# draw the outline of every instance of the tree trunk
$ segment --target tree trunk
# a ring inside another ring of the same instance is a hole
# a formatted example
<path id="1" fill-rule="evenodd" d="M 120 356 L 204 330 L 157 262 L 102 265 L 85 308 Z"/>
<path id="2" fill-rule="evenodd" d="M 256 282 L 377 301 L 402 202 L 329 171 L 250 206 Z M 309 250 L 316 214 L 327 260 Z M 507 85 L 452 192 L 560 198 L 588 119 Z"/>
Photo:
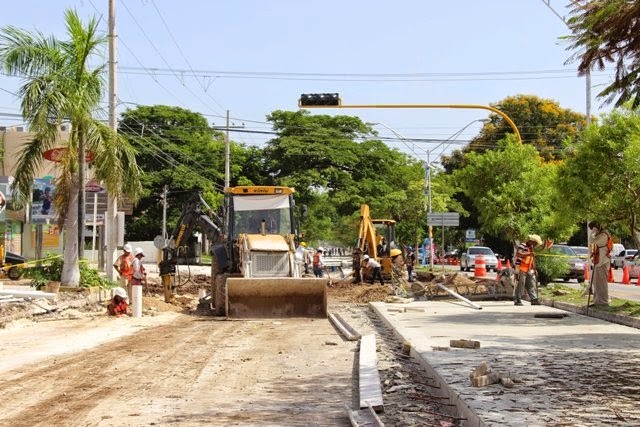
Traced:
<path id="1" fill-rule="evenodd" d="M 71 185 L 68 211 L 64 224 L 64 263 L 61 275 L 61 285 L 66 286 L 78 287 L 80 283 L 80 274 L 78 252 L 78 245 L 79 241 L 78 236 L 79 231 L 78 222 L 78 205 L 79 183 L 77 176 L 72 179 Z"/>
<path id="2" fill-rule="evenodd" d="M 78 177 L 79 183 L 77 191 L 78 219 L 77 225 L 78 227 L 77 237 L 78 241 L 78 258 L 84 258 L 84 249 L 85 211 L 85 171 L 86 159 L 85 136 L 81 125 L 78 130 L 78 160 L 79 170 Z"/>

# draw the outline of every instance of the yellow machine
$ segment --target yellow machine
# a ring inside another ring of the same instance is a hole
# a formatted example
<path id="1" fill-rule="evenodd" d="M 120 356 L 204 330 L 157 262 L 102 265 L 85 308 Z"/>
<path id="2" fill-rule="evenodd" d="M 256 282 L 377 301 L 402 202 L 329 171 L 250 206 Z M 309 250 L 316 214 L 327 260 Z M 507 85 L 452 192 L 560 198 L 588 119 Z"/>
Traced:
<path id="1" fill-rule="evenodd" d="M 357 269 L 360 265 L 362 255 L 366 254 L 380 262 L 383 276 L 386 279 L 390 278 L 392 270 L 394 258 L 401 255 L 401 250 L 396 247 L 395 238 L 395 221 L 388 219 L 371 219 L 369 205 L 363 204 L 360 209 L 360 217 L 358 229 L 358 239 L 354 254 L 353 266 Z M 355 275 L 356 281 L 362 281 L 358 270 Z"/>
<path id="2" fill-rule="evenodd" d="M 178 247 L 192 231 L 192 227 L 199 223 L 214 243 L 212 247 L 212 292 L 200 302 L 209 304 L 216 314 L 230 318 L 283 317 L 327 317 L 327 279 L 301 278 L 302 265 L 295 257 L 294 189 L 286 187 L 262 186 L 241 186 L 225 189 L 224 214 L 222 219 L 212 220 L 210 210 L 201 198 L 194 198 L 185 208 L 163 259 L 175 259 L 175 250 L 170 247 Z M 163 261 L 160 268 L 165 286 L 165 296 L 171 289 L 172 264 L 175 273 L 175 262 Z"/>

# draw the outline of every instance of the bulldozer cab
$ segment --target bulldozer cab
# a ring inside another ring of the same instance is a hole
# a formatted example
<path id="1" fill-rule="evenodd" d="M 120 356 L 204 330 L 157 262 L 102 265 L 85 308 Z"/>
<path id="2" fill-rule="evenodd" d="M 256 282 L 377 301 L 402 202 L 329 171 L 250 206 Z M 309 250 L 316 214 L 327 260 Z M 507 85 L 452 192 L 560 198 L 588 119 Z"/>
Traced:
<path id="1" fill-rule="evenodd" d="M 293 189 L 287 187 L 243 186 L 225 189 L 225 200 L 227 232 L 214 250 L 215 263 L 219 267 L 213 284 L 216 297 L 216 312 L 231 318 L 274 317 L 325 317 L 327 308 L 326 295 L 327 279 L 302 278 L 301 263 L 295 256 L 295 234 Z"/>
<path id="2" fill-rule="evenodd" d="M 231 195 L 229 203 L 230 211 L 230 234 L 233 239 L 237 239 L 240 234 L 272 234 L 285 235 L 294 234 L 293 219 L 293 202 L 291 194 L 278 194 L 268 195 L 258 194 L 249 196 L 245 195 Z"/>

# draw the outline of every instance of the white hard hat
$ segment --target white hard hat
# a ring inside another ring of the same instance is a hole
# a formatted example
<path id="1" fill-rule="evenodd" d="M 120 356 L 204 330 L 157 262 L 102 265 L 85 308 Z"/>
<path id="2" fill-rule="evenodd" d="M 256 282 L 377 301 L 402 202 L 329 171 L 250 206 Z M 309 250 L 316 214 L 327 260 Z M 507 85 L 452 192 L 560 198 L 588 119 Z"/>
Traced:
<path id="1" fill-rule="evenodd" d="M 123 251 L 130 252 L 128 253 L 132 252 L 132 248 L 130 244 L 128 243 L 123 246 Z"/>
<path id="2" fill-rule="evenodd" d="M 134 256 L 140 255 L 143 255 L 144 257 L 143 249 L 140 247 L 136 247 L 133 253 Z"/>
<path id="3" fill-rule="evenodd" d="M 320 247 L 319 248 L 318 246 L 317 251 L 324 252 L 324 248 Z"/>
<path id="4" fill-rule="evenodd" d="M 125 289 L 121 287 L 118 287 L 114 288 L 114 295 L 120 296 L 121 298 L 126 299 L 128 298 L 127 293 Z"/>
<path id="5" fill-rule="evenodd" d="M 363 257 L 364 260 L 368 260 L 369 258 L 369 256 L 365 254 Z"/>

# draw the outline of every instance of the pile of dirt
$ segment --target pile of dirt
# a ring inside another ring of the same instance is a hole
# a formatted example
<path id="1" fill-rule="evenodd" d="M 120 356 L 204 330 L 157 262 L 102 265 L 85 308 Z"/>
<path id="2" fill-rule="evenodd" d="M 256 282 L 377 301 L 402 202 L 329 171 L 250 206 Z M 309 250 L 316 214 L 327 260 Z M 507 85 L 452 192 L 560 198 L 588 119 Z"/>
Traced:
<path id="1" fill-rule="evenodd" d="M 339 281 L 331 284 L 328 288 L 328 299 L 329 303 L 336 303 L 340 302 L 345 303 L 366 303 L 376 301 L 384 301 L 390 296 L 394 295 L 394 291 L 388 287 L 385 286 L 373 285 L 362 283 L 355 284 L 348 281 Z"/>

